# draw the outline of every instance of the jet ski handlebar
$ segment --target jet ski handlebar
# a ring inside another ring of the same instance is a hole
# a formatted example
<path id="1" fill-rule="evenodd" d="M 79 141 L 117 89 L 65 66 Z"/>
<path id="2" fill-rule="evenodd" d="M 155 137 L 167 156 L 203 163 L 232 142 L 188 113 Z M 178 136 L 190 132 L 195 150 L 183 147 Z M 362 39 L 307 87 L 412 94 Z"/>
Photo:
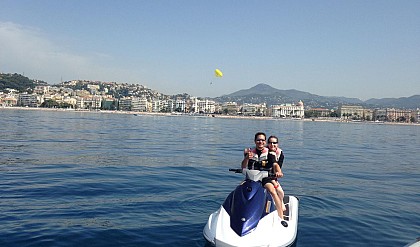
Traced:
<path id="1" fill-rule="evenodd" d="M 235 168 L 231 168 L 228 170 L 236 173 L 243 173 L 243 170 L 247 170 L 249 169 L 243 168 L 239 168 L 237 169 Z M 265 171 L 269 172 L 269 175 L 274 175 L 275 177 L 275 174 L 271 172 L 271 169 L 263 168 L 257 170 L 261 171 Z"/>
<path id="2" fill-rule="evenodd" d="M 242 169 L 229 169 L 229 171 L 231 171 L 237 173 L 242 173 Z"/>
<path id="3" fill-rule="evenodd" d="M 236 173 L 246 174 L 246 171 L 256 171 L 267 172 L 267 175 L 263 176 L 265 177 L 269 177 L 275 179 L 276 177 L 275 173 L 271 172 L 271 169 L 266 169 L 262 168 L 258 170 L 251 170 L 244 168 L 246 169 L 241 169 L 240 167 L 239 169 L 233 168 L 235 169 L 230 169 L 228 170 Z"/>

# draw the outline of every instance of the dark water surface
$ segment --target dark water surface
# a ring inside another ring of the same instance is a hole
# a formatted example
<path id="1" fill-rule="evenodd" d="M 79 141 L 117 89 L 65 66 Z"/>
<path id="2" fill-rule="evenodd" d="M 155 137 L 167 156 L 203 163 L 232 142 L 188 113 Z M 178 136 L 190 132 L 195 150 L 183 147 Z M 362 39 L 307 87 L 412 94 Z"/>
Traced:
<path id="1" fill-rule="evenodd" d="M 178 116 L 138 116 L 121 114 L 39 111 L 0 109 L 0 246 L 206 246 L 201 233 L 209 214 L 216 210 L 230 191 L 238 184 L 242 177 L 226 170 L 240 166 L 243 149 L 252 145 L 254 132 L 261 130 L 279 136 L 286 157 L 283 170 L 286 176 L 280 180 L 286 193 L 300 197 L 300 208 L 297 246 L 402 246 L 420 236 L 420 126 L 409 126 L 291 121 L 230 119 Z"/>

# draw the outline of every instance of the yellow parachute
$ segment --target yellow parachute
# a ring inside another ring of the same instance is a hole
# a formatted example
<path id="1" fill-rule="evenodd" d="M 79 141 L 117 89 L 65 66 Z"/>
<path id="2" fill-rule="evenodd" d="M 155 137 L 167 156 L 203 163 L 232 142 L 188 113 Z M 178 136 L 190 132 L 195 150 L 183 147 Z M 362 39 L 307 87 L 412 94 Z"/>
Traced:
<path id="1" fill-rule="evenodd" d="M 215 76 L 218 77 L 223 77 L 223 73 L 218 69 L 216 69 L 215 72 Z"/>

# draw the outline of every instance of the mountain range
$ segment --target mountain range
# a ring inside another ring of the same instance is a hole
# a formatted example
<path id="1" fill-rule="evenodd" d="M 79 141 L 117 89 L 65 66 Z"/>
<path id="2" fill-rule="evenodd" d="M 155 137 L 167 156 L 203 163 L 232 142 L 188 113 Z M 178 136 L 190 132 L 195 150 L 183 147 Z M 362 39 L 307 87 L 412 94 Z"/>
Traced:
<path id="1" fill-rule="evenodd" d="M 420 95 L 414 95 L 410 97 L 374 99 L 370 99 L 365 101 L 355 98 L 322 96 L 292 89 L 290 90 L 282 90 L 274 88 L 266 84 L 262 83 L 250 88 L 242 90 L 226 95 L 214 98 L 214 100 L 222 102 L 255 103 L 255 104 L 265 102 L 269 105 L 292 103 L 296 103 L 300 101 L 304 102 L 304 105 L 313 108 L 327 108 L 329 109 L 336 108 L 341 105 L 359 105 L 370 108 L 390 108 L 413 109 L 420 108 Z"/>

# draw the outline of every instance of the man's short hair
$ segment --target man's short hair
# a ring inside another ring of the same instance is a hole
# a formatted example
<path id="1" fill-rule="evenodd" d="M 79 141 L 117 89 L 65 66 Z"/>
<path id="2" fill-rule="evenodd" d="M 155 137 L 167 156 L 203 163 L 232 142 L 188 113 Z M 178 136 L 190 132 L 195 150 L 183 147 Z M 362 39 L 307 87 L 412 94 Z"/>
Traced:
<path id="1" fill-rule="evenodd" d="M 261 135 L 263 135 L 265 140 L 266 138 L 266 134 L 263 132 L 257 132 L 254 137 L 254 141 L 256 141 L 258 136 Z"/>

